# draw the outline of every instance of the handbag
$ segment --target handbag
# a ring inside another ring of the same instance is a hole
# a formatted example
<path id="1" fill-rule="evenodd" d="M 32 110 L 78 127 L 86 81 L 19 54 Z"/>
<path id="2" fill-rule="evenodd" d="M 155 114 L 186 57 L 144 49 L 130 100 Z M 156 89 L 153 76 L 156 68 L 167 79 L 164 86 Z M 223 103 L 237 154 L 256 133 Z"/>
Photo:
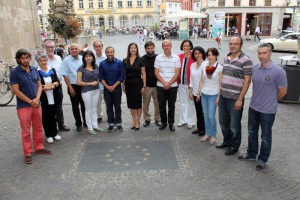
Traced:
<path id="1" fill-rule="evenodd" d="M 215 39 L 218 43 L 219 39 L 217 36 Z"/>

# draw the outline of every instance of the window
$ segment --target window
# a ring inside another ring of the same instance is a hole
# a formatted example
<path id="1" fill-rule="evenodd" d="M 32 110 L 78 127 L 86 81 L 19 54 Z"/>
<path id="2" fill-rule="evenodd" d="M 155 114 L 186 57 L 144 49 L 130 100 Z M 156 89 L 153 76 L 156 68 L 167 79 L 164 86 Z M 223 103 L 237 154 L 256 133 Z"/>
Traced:
<path id="1" fill-rule="evenodd" d="M 123 4 L 122 0 L 119 0 L 118 3 L 118 7 L 123 7 L 123 5 L 122 2 Z"/>
<path id="2" fill-rule="evenodd" d="M 162 9 L 162 14 L 165 14 L 165 9 Z"/>
<path id="3" fill-rule="evenodd" d="M 175 2 L 175 8 L 177 8 L 177 4 Z"/>
<path id="4" fill-rule="evenodd" d="M 83 9 L 84 7 L 83 0 L 80 0 L 78 1 L 79 5 L 79 9 Z"/>
<path id="5" fill-rule="evenodd" d="M 113 8 L 113 0 L 108 0 L 108 8 Z"/>
<path id="6" fill-rule="evenodd" d="M 87 8 L 93 8 L 93 0 L 89 0 L 88 5 L 90 6 Z"/>
<path id="7" fill-rule="evenodd" d="M 196 7 L 199 8 L 199 3 L 198 4 L 197 2 Z"/>
<path id="8" fill-rule="evenodd" d="M 142 7 L 142 0 L 137 0 L 137 7 Z"/>
<path id="9" fill-rule="evenodd" d="M 90 23 L 90 27 L 95 27 L 95 18 L 91 17 L 89 21 Z"/>
<path id="10" fill-rule="evenodd" d="M 101 17 L 99 19 L 99 27 L 103 27 L 104 25 L 104 19 L 105 18 Z"/>
<path id="11" fill-rule="evenodd" d="M 249 6 L 256 6 L 256 0 L 250 0 L 249 2 Z"/>
<path id="12" fill-rule="evenodd" d="M 120 27 L 127 27 L 127 17 L 121 17 L 120 20 Z"/>
<path id="13" fill-rule="evenodd" d="M 226 7 L 225 6 L 225 0 L 219 0 L 218 6 Z"/>
<path id="14" fill-rule="evenodd" d="M 234 0 L 234 6 L 240 6 L 240 0 Z"/>
<path id="15" fill-rule="evenodd" d="M 265 6 L 271 6 L 271 0 L 265 0 Z"/>
<path id="16" fill-rule="evenodd" d="M 147 0 L 147 7 L 151 7 L 152 5 L 152 0 Z"/>
<path id="17" fill-rule="evenodd" d="M 98 8 L 103 8 L 103 0 L 98 0 Z"/>
<path id="18" fill-rule="evenodd" d="M 78 18 L 78 21 L 80 25 L 81 30 L 84 30 L 84 23 L 82 18 Z"/>
<path id="19" fill-rule="evenodd" d="M 109 28 L 113 27 L 114 25 L 114 21 L 113 17 L 109 17 L 109 21 L 108 19 L 109 24 Z"/>
<path id="20" fill-rule="evenodd" d="M 169 3 L 169 7 L 172 8 L 172 3 Z"/>
<path id="21" fill-rule="evenodd" d="M 127 0 L 127 7 L 132 7 L 132 0 Z"/>
<path id="22" fill-rule="evenodd" d="M 153 25 L 153 21 L 152 17 L 148 16 L 147 15 L 144 19 L 144 22 L 145 26 L 152 26 Z"/>
<path id="23" fill-rule="evenodd" d="M 139 17 L 136 16 L 132 17 L 132 25 L 134 26 L 138 26 L 139 22 L 138 18 Z"/>

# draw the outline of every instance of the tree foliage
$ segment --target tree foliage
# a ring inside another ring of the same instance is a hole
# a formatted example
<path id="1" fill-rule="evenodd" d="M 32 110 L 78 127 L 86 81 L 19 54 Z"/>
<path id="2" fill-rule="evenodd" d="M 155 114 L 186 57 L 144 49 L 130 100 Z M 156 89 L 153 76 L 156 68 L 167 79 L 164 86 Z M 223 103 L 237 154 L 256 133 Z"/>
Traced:
<path id="1" fill-rule="evenodd" d="M 69 18 L 66 20 L 63 18 L 56 17 L 52 17 L 48 20 L 52 28 L 52 31 L 57 34 L 67 39 L 71 39 L 75 37 L 80 34 L 82 32 L 80 24 L 78 20 L 74 18 Z"/>

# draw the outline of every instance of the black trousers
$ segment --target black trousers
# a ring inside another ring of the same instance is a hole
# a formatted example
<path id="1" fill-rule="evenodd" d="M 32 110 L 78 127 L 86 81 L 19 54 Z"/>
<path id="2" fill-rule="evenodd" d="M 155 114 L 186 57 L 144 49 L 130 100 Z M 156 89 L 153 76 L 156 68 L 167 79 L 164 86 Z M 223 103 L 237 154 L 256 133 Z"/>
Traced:
<path id="1" fill-rule="evenodd" d="M 85 123 L 86 125 L 85 120 L 85 108 L 83 100 L 81 94 L 81 87 L 77 85 L 73 84 L 72 85 L 72 86 L 75 92 L 75 96 L 73 98 L 70 94 L 69 89 L 68 87 L 68 94 L 70 95 L 70 99 L 72 104 L 72 109 L 73 115 L 75 119 L 76 123 L 75 123 L 77 127 L 82 125 L 81 115 L 82 115 L 84 125 Z M 80 112 L 79 105 L 80 103 L 81 113 L 80 115 Z"/>
<path id="2" fill-rule="evenodd" d="M 117 126 L 121 125 L 122 121 L 121 114 L 121 98 L 122 92 L 121 85 L 118 85 L 113 92 L 108 91 L 105 87 L 104 90 L 104 98 L 106 105 L 106 109 L 108 118 L 108 122 L 109 126 L 113 126 L 117 125 Z"/>
<path id="3" fill-rule="evenodd" d="M 201 133 L 201 131 L 205 131 L 205 127 L 204 118 L 202 105 L 201 101 L 201 97 L 200 96 L 200 101 L 197 102 L 196 99 L 198 98 L 195 96 L 193 96 L 194 100 L 195 110 L 196 108 L 197 124 L 197 128 Z"/>
<path id="4" fill-rule="evenodd" d="M 64 117 L 62 108 L 63 100 L 63 93 L 62 88 L 61 86 L 58 90 L 59 96 L 61 96 L 61 101 L 56 107 L 56 121 L 59 127 L 60 126 L 64 125 Z"/>
<path id="5" fill-rule="evenodd" d="M 174 116 L 175 118 L 175 105 L 177 97 L 177 91 L 178 87 L 172 87 L 168 90 L 164 90 L 163 87 L 161 87 L 157 86 L 157 94 L 159 105 L 160 114 L 161 118 L 161 121 L 163 124 L 167 124 L 168 123 L 173 125 L 175 121 Z M 167 111 L 166 107 L 168 103 L 168 114 L 167 116 Z"/>
<path id="6" fill-rule="evenodd" d="M 256 32 L 254 37 L 254 41 L 256 41 L 256 36 L 260 42 L 260 40 L 259 33 Z"/>
<path id="7" fill-rule="evenodd" d="M 42 122 L 44 131 L 47 138 L 56 136 L 58 131 L 57 132 L 56 120 L 56 116 L 55 118 L 56 113 L 56 109 L 57 105 L 53 104 L 55 105 L 42 104 Z"/>

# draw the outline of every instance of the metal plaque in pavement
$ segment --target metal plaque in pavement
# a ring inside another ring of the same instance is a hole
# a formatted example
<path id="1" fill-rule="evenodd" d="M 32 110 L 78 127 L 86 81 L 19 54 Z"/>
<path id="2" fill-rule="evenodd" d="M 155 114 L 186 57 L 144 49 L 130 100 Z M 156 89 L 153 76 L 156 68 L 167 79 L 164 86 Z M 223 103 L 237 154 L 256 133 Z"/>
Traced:
<path id="1" fill-rule="evenodd" d="M 178 164 L 176 156 L 171 141 L 140 141 L 138 142 L 119 142 L 97 143 L 87 143 L 85 150 L 76 171 L 81 172 L 108 172 L 146 170 L 168 170 L 179 169 Z"/>

